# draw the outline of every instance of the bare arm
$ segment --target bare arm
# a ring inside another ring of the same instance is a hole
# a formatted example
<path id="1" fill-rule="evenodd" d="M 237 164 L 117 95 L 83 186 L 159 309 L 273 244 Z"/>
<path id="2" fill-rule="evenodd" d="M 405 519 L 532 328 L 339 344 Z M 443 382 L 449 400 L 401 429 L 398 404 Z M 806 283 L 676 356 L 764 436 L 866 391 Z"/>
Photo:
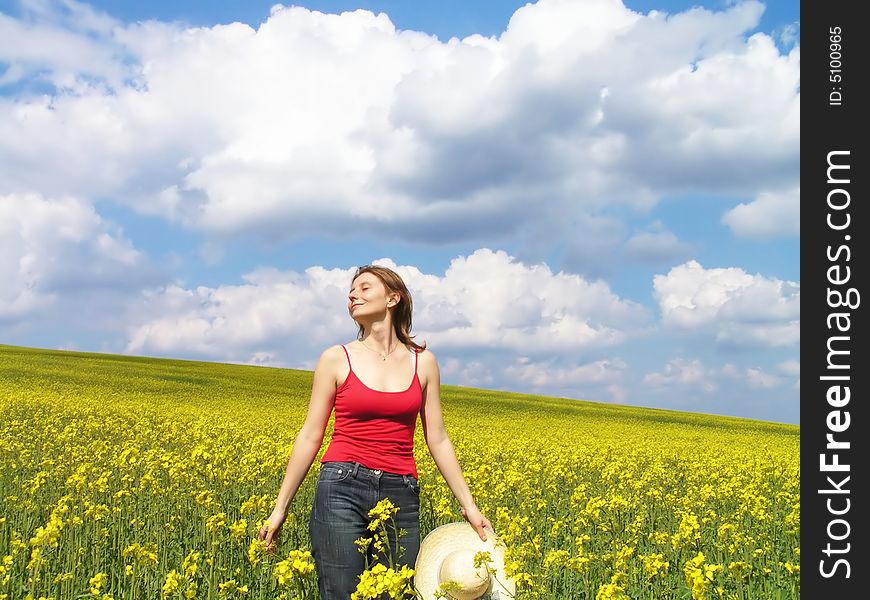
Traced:
<path id="1" fill-rule="evenodd" d="M 486 526 L 492 529 L 491 522 L 478 511 L 456 456 L 455 449 L 447 433 L 443 418 L 440 397 L 440 371 L 436 359 L 432 353 L 427 351 L 421 354 L 421 360 L 426 377 L 426 383 L 421 410 L 421 421 L 426 442 L 435 463 L 462 508 L 463 515 L 477 530 L 481 538 L 485 540 L 486 536 L 482 528 Z"/>
<path id="2" fill-rule="evenodd" d="M 315 369 L 310 401 L 306 418 L 302 427 L 294 442 L 283 480 L 278 493 L 275 507 L 269 519 L 270 528 L 265 526 L 261 529 L 260 539 L 266 539 L 269 544 L 283 523 L 291 503 L 308 472 L 322 444 L 326 427 L 332 411 L 336 390 L 335 383 L 336 371 L 337 345 L 326 350 L 321 354 Z"/>

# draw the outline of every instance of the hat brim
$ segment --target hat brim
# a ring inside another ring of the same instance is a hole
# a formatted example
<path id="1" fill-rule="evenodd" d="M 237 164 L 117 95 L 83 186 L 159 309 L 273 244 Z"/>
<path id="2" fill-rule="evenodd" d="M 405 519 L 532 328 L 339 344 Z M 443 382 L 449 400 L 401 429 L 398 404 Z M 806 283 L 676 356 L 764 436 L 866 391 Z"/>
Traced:
<path id="1" fill-rule="evenodd" d="M 468 522 L 454 522 L 435 528 L 422 541 L 415 566 L 415 586 L 422 600 L 435 600 L 435 593 L 440 587 L 439 574 L 440 566 L 446 557 L 454 551 L 482 551 L 489 552 L 491 557 L 490 568 L 494 569 L 493 579 L 486 593 L 481 598 L 487 600 L 513 600 L 516 594 L 515 582 L 505 574 L 505 546 L 492 530 L 487 528 L 487 541 L 481 540 L 476 530 Z"/>

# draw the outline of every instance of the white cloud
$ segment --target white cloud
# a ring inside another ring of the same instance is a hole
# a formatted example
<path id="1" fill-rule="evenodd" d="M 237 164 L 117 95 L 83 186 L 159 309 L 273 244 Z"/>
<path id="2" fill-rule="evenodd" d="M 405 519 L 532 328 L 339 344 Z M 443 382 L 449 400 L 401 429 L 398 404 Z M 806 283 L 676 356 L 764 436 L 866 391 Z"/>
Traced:
<path id="1" fill-rule="evenodd" d="M 674 16 L 633 13 L 616 0 L 544 0 L 517 10 L 503 35 L 442 42 L 421 32 L 397 31 L 386 15 L 359 11 L 330 16 L 299 7 L 277 8 L 257 30 L 242 24 L 183 29 L 180 25 L 152 22 L 125 25 L 77 3 L 39 3 L 25 20 L 3 17 L 0 59 L 9 65 L 6 75 L 26 82 L 42 73 L 57 87 L 53 95 L 22 95 L 0 99 L 0 193 L 38 190 L 47 196 L 111 197 L 137 210 L 210 231 L 252 231 L 277 236 L 349 229 L 432 240 L 467 239 L 528 229 L 545 240 L 564 239 L 573 219 L 595 226 L 590 216 L 620 204 L 648 208 L 662 195 L 690 189 L 755 196 L 758 189 L 782 189 L 798 177 L 799 50 L 782 55 L 767 35 L 744 36 L 759 20 L 763 5 L 749 0 L 719 13 L 697 8 Z M 790 224 L 798 208 L 783 207 Z"/>
<path id="2" fill-rule="evenodd" d="M 520 393 L 622 403 L 628 396 L 628 391 L 625 387 L 628 371 L 625 361 L 620 358 L 603 358 L 586 362 L 578 362 L 575 355 L 569 352 L 554 352 L 545 357 L 530 357 L 515 353 L 511 356 L 504 353 L 465 353 L 459 357 L 436 350 L 440 357 L 442 380 L 464 386 L 504 390 Z"/>
<path id="3" fill-rule="evenodd" d="M 551 361 L 531 362 L 527 360 L 518 360 L 516 364 L 508 369 L 513 378 L 525 384 L 541 390 L 546 389 L 578 387 L 590 384 L 611 383 L 621 381 L 627 364 L 620 359 L 603 359 L 584 364 L 575 365 L 567 367 L 561 367 Z"/>
<path id="4" fill-rule="evenodd" d="M 738 268 L 720 268 L 706 269 L 693 260 L 671 269 L 667 275 L 655 275 L 654 280 L 654 294 L 659 304 L 664 325 L 679 329 L 712 333 L 718 342 L 772 347 L 793 345 L 799 343 L 800 327 L 800 287 L 798 283 L 749 274 Z"/>
<path id="5" fill-rule="evenodd" d="M 723 215 L 722 220 L 736 235 L 755 238 L 767 238 L 788 235 L 798 235 L 800 231 L 800 194 L 799 187 L 782 192 L 761 192 L 753 202 L 740 204 Z"/>
<path id="6" fill-rule="evenodd" d="M 792 46 L 798 43 L 800 38 L 800 21 L 795 21 L 784 26 L 781 30 L 779 36 L 782 43 L 787 46 Z"/>
<path id="7" fill-rule="evenodd" d="M 76 314 L 82 318 L 95 307 L 82 299 L 87 298 L 96 301 L 107 292 L 134 293 L 143 286 L 155 284 L 163 275 L 125 238 L 122 230 L 101 218 L 88 203 L 72 197 L 45 198 L 38 194 L 0 195 L 0 281 L 0 322 L 32 321 L 56 304 L 65 307 L 63 318 L 70 319 L 69 311 L 75 306 Z"/>
<path id="8" fill-rule="evenodd" d="M 480 249 L 470 256 L 454 258 L 442 279 L 425 278 L 419 281 L 421 309 L 416 317 L 421 327 L 432 328 L 431 339 L 441 347 L 489 346 L 536 354 L 614 345 L 625 340 L 631 326 L 643 322 L 646 311 L 635 303 L 618 298 L 603 281 L 590 282 L 577 275 L 554 273 L 544 264 L 528 266 L 514 261 L 506 253 Z M 437 329 L 428 324 L 442 322 L 447 314 L 453 322 Z M 413 274 L 409 273 L 408 280 L 414 280 Z"/>
<path id="9" fill-rule="evenodd" d="M 768 373 L 759 368 L 747 368 L 745 372 L 745 378 L 747 386 L 753 389 L 769 389 L 780 385 L 784 382 L 782 378 Z"/>
<path id="10" fill-rule="evenodd" d="M 638 305 L 617 297 L 604 282 L 589 282 L 578 276 L 551 272 L 546 265 L 523 265 L 501 251 L 479 249 L 471 255 L 454 259 L 443 276 L 422 273 L 414 266 L 399 266 L 387 258 L 376 262 L 397 270 L 412 291 L 414 304 L 414 334 L 448 354 L 486 349 L 536 356 L 567 353 L 594 354 L 626 340 L 634 328 L 647 319 L 646 311 Z M 302 273 L 260 269 L 245 276 L 245 284 L 188 290 L 175 286 L 148 291 L 142 313 L 149 316 L 132 328 L 126 352 L 180 355 L 189 353 L 232 361 L 247 361 L 258 352 L 280 355 L 291 362 L 355 333 L 355 325 L 346 312 L 346 296 L 354 269 L 329 269 L 310 267 Z M 572 378 L 593 376 L 589 369 L 604 368 L 600 365 L 564 371 L 566 384 Z"/>
<path id="11" fill-rule="evenodd" d="M 120 23 L 84 4 L 67 0 L 60 2 L 28 0 L 20 3 L 24 13 L 19 21 L 0 12 L 0 59 L 15 67 L 12 73 L 6 72 L 3 77 L 5 85 L 18 82 L 28 77 L 45 80 L 65 92 L 78 93 L 87 88 L 83 78 L 96 78 L 116 88 L 121 86 L 126 69 L 119 54 L 121 48 L 111 42 L 111 32 Z"/>
<path id="12" fill-rule="evenodd" d="M 439 356 L 441 379 L 442 383 L 449 382 L 455 385 L 461 385 L 465 387 L 475 387 L 489 389 L 496 385 L 498 373 L 488 365 L 480 360 L 468 360 L 443 355 Z"/>
<path id="13" fill-rule="evenodd" d="M 636 388 L 632 402 L 676 410 L 728 415 L 748 416 L 752 418 L 782 422 L 799 422 L 799 387 L 788 384 L 790 380 L 773 374 L 758 366 L 738 366 L 729 362 L 717 367 L 704 365 L 699 359 L 675 358 L 668 362 L 661 371 L 647 373 Z"/>
<path id="14" fill-rule="evenodd" d="M 770 389 L 782 386 L 785 380 L 781 377 L 769 373 L 758 367 L 739 368 L 727 363 L 718 368 L 707 368 L 698 359 L 675 358 L 667 363 L 662 371 L 647 373 L 642 380 L 642 385 L 661 390 L 673 390 L 680 389 L 683 394 L 694 391 L 708 394 L 737 386 L 750 390 Z"/>
<path id="15" fill-rule="evenodd" d="M 672 386 L 687 386 L 699 389 L 707 393 L 715 392 L 718 387 L 714 379 L 712 372 L 702 366 L 699 360 L 678 359 L 667 362 L 662 372 L 647 373 L 643 378 L 642 385 L 657 388 L 662 388 Z"/>
<path id="16" fill-rule="evenodd" d="M 799 390 L 800 388 L 800 362 L 797 360 L 788 360 L 777 364 L 775 368 L 778 372 L 787 377 L 792 378 L 794 382 L 792 388 Z"/>
<path id="17" fill-rule="evenodd" d="M 782 362 L 777 365 L 777 370 L 786 375 L 798 377 L 800 374 L 800 362 L 796 360 L 788 360 Z"/>
<path id="18" fill-rule="evenodd" d="M 671 232 L 666 230 L 642 231 L 635 234 L 625 242 L 624 252 L 627 257 L 634 262 L 645 263 L 658 263 L 685 257 L 691 252 L 691 245 L 681 241 Z"/>

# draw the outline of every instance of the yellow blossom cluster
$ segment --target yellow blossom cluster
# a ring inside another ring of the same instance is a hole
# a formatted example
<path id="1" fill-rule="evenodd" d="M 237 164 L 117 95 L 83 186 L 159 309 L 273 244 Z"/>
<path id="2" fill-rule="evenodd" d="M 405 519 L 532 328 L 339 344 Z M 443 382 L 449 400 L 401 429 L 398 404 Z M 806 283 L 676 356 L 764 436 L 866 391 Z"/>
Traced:
<path id="1" fill-rule="evenodd" d="M 283 560 L 275 565 L 274 570 L 274 575 L 277 579 L 279 584 L 284 585 L 290 582 L 296 577 L 304 577 L 311 573 L 315 570 L 312 555 L 310 551 L 291 550 L 288 556 Z"/>
<path id="2" fill-rule="evenodd" d="M 406 598 L 409 594 L 413 594 L 411 582 L 415 570 L 404 565 L 398 570 L 387 566 L 382 563 L 378 563 L 364 571 L 360 577 L 356 590 L 351 595 L 351 600 L 358 600 L 381 599 L 385 593 L 392 599 Z"/>

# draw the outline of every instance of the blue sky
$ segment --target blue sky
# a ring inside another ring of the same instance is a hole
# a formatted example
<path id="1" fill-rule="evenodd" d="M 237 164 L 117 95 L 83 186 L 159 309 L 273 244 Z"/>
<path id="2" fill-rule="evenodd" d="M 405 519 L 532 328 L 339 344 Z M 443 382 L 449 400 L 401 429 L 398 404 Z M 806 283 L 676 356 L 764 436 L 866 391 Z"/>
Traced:
<path id="1" fill-rule="evenodd" d="M 443 41 L 455 36 L 461 38 L 476 33 L 488 36 L 500 34 L 506 28 L 512 14 L 528 2 L 520 0 L 492 0 L 485 2 L 469 2 L 465 0 L 403 0 L 356 2 L 343 0 L 297 3 L 312 10 L 337 14 L 362 8 L 377 13 L 386 12 L 397 28 L 414 30 L 436 35 Z M 186 0 L 139 2 L 131 2 L 124 0 L 99 0 L 88 4 L 127 22 L 152 19 L 181 22 L 194 26 L 211 26 L 217 23 L 242 22 L 255 27 L 265 19 L 275 2 L 255 0 L 213 0 L 209 2 Z M 755 30 L 777 33 L 789 25 L 799 22 L 799 2 L 771 2 L 765 4 L 765 10 Z M 623 3 L 627 8 L 644 13 L 654 10 L 675 14 L 699 6 L 714 9 L 722 9 L 735 3 L 722 0 L 717 2 L 633 0 Z M 21 3 L 4 0 L 0 5 L 7 14 L 20 14 Z"/>
<path id="2" fill-rule="evenodd" d="M 379 260 L 401 273 L 415 297 L 414 331 L 438 356 L 444 383 L 797 423 L 799 419 L 799 5 L 795 2 L 620 2 L 616 0 L 551 0 L 539 2 L 310 2 L 291 7 L 259 2 L 92 2 L 33 0 L 0 3 L 0 273 L 7 283 L 0 295 L 0 343 L 310 369 L 323 347 L 352 340 L 356 330 L 343 304 L 355 266 Z"/>

